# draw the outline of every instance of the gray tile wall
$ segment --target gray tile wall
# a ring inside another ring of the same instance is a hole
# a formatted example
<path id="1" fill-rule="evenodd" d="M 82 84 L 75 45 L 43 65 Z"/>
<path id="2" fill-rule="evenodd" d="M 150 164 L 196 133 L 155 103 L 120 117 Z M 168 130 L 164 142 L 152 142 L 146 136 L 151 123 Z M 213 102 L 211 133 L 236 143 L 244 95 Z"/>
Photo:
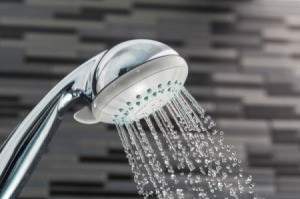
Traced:
<path id="1" fill-rule="evenodd" d="M 300 67 L 300 2 L 290 0 L 286 1 L 263 0 L 235 1 L 213 0 L 209 1 L 183 0 L 10 0 L 0 0 L 0 144 L 15 126 L 54 84 L 81 63 L 96 54 L 122 41 L 135 38 L 147 38 L 161 41 L 176 49 L 189 63 L 190 73 L 186 86 L 202 105 L 216 120 L 220 128 L 226 132 L 226 139 L 238 147 L 239 155 L 243 158 L 247 172 L 253 174 L 258 193 L 264 194 L 273 199 L 298 199 L 300 192 Z M 105 124 L 88 126 L 76 123 L 69 114 L 54 138 L 33 175 L 21 194 L 21 199 L 46 199 L 121 198 L 132 199 L 137 197 L 135 186 L 117 134 L 114 128 Z"/>

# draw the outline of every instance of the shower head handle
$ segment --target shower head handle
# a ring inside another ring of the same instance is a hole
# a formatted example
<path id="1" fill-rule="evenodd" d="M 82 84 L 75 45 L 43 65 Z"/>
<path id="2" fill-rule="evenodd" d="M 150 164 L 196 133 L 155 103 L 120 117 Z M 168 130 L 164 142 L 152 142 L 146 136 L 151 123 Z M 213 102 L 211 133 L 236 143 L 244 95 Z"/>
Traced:
<path id="1" fill-rule="evenodd" d="M 83 64 L 67 76 L 52 89 L 36 106 L 14 130 L 6 141 L 2 145 L 0 149 L 0 198 L 3 199 L 16 198 L 22 187 L 29 177 L 31 172 L 42 154 L 65 113 L 71 105 L 81 98 L 89 99 L 92 92 L 90 88 L 91 78 L 99 62 L 105 53 L 104 51 Z"/>

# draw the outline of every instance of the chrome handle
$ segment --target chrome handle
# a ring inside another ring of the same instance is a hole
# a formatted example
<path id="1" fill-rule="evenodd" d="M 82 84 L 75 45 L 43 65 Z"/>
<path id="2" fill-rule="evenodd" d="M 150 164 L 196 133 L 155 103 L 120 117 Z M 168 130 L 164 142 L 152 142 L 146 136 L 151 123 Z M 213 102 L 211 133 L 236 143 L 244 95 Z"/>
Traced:
<path id="1" fill-rule="evenodd" d="M 62 96 L 54 102 L 51 101 L 49 105 L 45 107 L 44 111 L 37 115 L 41 118 L 36 117 L 34 118 L 30 117 L 31 120 L 35 120 L 27 131 L 24 131 L 23 126 L 24 124 L 19 125 L 17 129 L 13 133 L 3 147 L 0 155 L 2 174 L 1 172 L 0 191 L 0 199 L 7 199 L 16 198 L 23 186 L 30 176 L 31 173 L 52 137 L 61 120 L 63 115 L 67 108 L 79 99 L 81 94 L 67 92 L 60 94 Z"/>
<path id="2" fill-rule="evenodd" d="M 5 142 L 0 148 L 0 199 L 11 199 L 17 197 L 25 183 L 28 179 L 33 169 L 41 156 L 59 124 L 64 114 L 72 104 L 81 98 L 86 98 L 88 101 L 92 94 L 91 85 L 94 71 L 105 52 L 102 52 L 89 60 L 80 66 L 66 77 L 53 88 L 38 104 L 16 128 Z"/>

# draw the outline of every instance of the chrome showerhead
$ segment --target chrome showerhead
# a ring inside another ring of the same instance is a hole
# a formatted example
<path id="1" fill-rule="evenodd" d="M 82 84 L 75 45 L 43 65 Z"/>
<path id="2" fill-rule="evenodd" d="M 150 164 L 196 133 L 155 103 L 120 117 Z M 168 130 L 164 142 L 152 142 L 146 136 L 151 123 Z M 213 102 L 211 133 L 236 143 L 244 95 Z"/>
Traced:
<path id="1" fill-rule="evenodd" d="M 185 82 L 188 71 L 187 63 L 171 48 L 166 45 L 156 41 L 148 40 L 131 40 L 120 44 L 114 47 L 105 53 L 98 64 L 94 74 L 93 97 L 90 103 L 83 109 L 75 114 L 75 119 L 80 122 L 89 124 L 99 122 L 112 123 L 116 119 L 122 119 L 122 117 L 128 117 L 134 120 L 139 119 L 151 113 L 168 102 L 177 90 L 176 86 Z"/>
<path id="2" fill-rule="evenodd" d="M 84 63 L 66 77 L 51 90 L 14 130 L 6 141 L 0 148 L 0 198 L 4 199 L 15 198 L 18 194 L 46 147 L 63 116 L 68 109 L 72 104 L 80 99 L 86 99 L 86 105 L 79 111 L 75 115 L 75 119 L 80 122 L 88 124 L 100 122 L 113 123 L 115 119 L 121 119 L 125 116 L 133 120 L 136 120 L 146 115 L 150 114 L 167 103 L 179 89 L 175 86 L 185 82 L 187 76 L 188 70 L 186 62 L 172 49 L 166 45 L 156 41 L 148 40 L 132 40 L 119 44 L 112 48 L 97 55 Z"/>

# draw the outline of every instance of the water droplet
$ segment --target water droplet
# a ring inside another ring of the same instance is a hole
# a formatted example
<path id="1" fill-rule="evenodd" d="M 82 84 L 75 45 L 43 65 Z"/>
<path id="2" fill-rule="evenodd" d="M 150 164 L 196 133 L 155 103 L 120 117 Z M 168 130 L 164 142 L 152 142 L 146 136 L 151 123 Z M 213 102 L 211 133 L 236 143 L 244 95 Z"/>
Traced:
<path id="1" fill-rule="evenodd" d="M 250 174 L 247 179 L 245 181 L 246 184 L 250 184 L 252 181 L 252 176 Z"/>

